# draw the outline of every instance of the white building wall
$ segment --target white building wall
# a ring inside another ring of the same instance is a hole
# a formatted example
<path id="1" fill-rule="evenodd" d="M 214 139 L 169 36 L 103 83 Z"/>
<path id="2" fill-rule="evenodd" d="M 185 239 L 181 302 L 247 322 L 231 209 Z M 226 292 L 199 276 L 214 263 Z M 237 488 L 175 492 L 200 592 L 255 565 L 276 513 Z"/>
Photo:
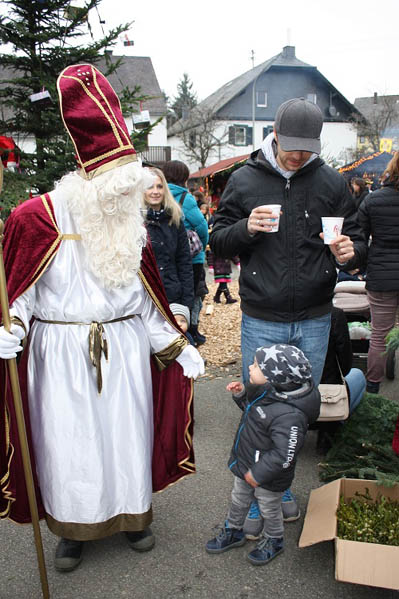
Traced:
<path id="1" fill-rule="evenodd" d="M 352 125 L 348 123 L 324 123 L 321 136 L 322 151 L 322 155 L 325 160 L 329 162 L 333 160 L 342 165 L 350 162 L 351 158 L 348 150 L 356 148 L 356 140 L 357 136 L 356 131 Z M 241 145 L 237 146 L 222 142 L 219 148 L 215 148 L 209 156 L 206 166 L 212 165 L 220 160 L 246 154 L 250 154 L 253 150 L 253 144 L 245 146 Z M 168 144 L 172 149 L 172 160 L 181 160 L 187 164 L 191 172 L 197 171 L 201 166 L 197 163 L 189 158 L 182 142 L 177 136 L 172 136 L 168 138 Z M 246 125 L 252 127 L 252 121 L 237 121 L 222 121 L 214 133 L 215 137 L 223 138 L 224 142 L 228 141 L 228 127 L 234 125 Z M 263 128 L 273 125 L 273 121 L 257 121 L 255 124 L 255 149 L 259 148 L 263 140 Z"/>
<path id="2" fill-rule="evenodd" d="M 334 123 L 328 122 L 323 125 L 321 136 L 322 152 L 322 156 L 326 161 L 330 158 L 338 162 L 340 167 L 352 161 L 352 154 L 348 151 L 356 149 L 357 137 L 356 129 L 349 123 Z"/>

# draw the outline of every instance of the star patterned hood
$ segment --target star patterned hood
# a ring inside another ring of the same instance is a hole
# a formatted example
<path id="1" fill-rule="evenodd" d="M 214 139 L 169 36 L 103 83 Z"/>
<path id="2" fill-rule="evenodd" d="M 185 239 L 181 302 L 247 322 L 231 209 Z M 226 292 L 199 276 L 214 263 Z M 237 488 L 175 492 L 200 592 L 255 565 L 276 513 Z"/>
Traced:
<path id="1" fill-rule="evenodd" d="M 255 357 L 260 369 L 267 379 L 277 390 L 286 391 L 291 391 L 297 389 L 305 384 L 311 382 L 312 370 L 311 365 L 301 350 L 293 346 L 284 344 L 276 344 L 276 345 L 260 347 L 256 350 Z"/>

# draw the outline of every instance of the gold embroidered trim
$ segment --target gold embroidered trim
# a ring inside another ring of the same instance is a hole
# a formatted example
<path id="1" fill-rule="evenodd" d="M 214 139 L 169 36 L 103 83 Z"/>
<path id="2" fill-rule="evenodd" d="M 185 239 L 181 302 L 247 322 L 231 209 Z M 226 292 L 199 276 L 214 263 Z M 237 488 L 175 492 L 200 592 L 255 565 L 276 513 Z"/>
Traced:
<path id="1" fill-rule="evenodd" d="M 188 344 L 188 340 L 184 337 L 180 336 L 170 343 L 167 347 L 162 350 L 158 352 L 153 354 L 155 360 L 159 371 L 161 371 L 164 369 L 180 355 L 183 350 Z"/>
<path id="2" fill-rule="evenodd" d="M 170 325 L 181 334 L 181 331 L 172 323 L 152 289 L 140 268 L 138 272 L 140 279 L 145 289 L 150 296 L 156 307 Z M 190 396 L 187 408 L 189 418 L 184 434 L 185 443 L 188 451 L 190 452 L 193 445 L 192 437 L 189 432 L 189 428 L 192 422 L 190 410 L 193 399 L 193 392 L 194 386 L 193 379 L 190 379 Z M 188 457 L 178 463 L 179 467 L 191 473 L 195 473 L 195 465 L 190 462 Z M 176 483 L 172 483 L 164 488 L 166 488 Z"/>
<path id="3" fill-rule="evenodd" d="M 103 173 L 113 169 L 138 160 L 137 154 L 129 154 L 112 160 L 92 170 L 93 171 L 86 172 L 83 168 L 78 171 L 81 176 L 86 179 L 90 180 L 99 175 L 103 174 Z"/>
<path id="4" fill-rule="evenodd" d="M 8 489 L 10 472 L 10 467 L 11 463 L 14 453 L 14 448 L 10 442 L 9 413 L 7 408 L 7 404 L 5 402 L 4 413 L 5 439 L 6 441 L 6 452 L 10 454 L 7 466 L 7 470 L 5 474 L 0 481 L 1 491 L 3 495 L 3 498 L 7 501 L 7 505 L 4 511 L 0 513 L 0 518 L 4 518 L 7 517 L 11 509 L 11 505 L 15 500 L 11 493 Z M 8 373 L 6 369 L 4 395 L 2 396 L 6 397 L 7 384 L 8 378 Z"/>
<path id="5" fill-rule="evenodd" d="M 142 514 L 120 514 L 115 516 L 104 522 L 88 524 L 69 522 L 61 522 L 53 518 L 50 514 L 46 514 L 46 522 L 49 528 L 55 535 L 66 538 L 85 541 L 100 539 L 124 531 L 139 531 L 143 530 L 150 525 L 153 519 L 152 506 L 148 511 Z"/>
<path id="6" fill-rule="evenodd" d="M 98 92 L 103 99 L 106 104 L 107 104 L 109 111 L 112 115 L 114 119 L 116 125 L 125 139 L 127 143 L 131 144 L 131 140 L 127 134 L 123 129 L 116 118 L 115 114 L 110 105 L 107 98 L 102 91 L 99 86 L 97 80 L 97 74 L 96 70 L 92 66 L 93 80 L 94 84 Z M 122 113 L 119 97 L 118 97 L 119 107 Z"/>
<path id="7" fill-rule="evenodd" d="M 39 273 L 50 257 L 61 240 L 62 236 L 58 228 L 54 218 L 47 201 L 43 194 L 41 197 L 42 202 L 57 233 L 57 237 L 47 252 L 37 268 L 34 273 L 32 279 Z"/>
<path id="8" fill-rule="evenodd" d="M 10 320 L 12 325 L 13 324 L 20 326 L 23 329 L 26 337 L 27 331 L 24 322 L 17 316 L 11 316 Z"/>
<path id="9" fill-rule="evenodd" d="M 85 84 L 82 80 L 77 77 L 69 75 L 61 75 L 65 79 L 69 79 L 79 83 L 85 92 L 91 100 L 95 103 L 109 123 L 116 139 L 116 140 L 120 147 L 123 145 L 122 141 L 115 125 L 99 101 L 87 88 Z"/>
<path id="10" fill-rule="evenodd" d="M 80 241 L 82 238 L 80 234 L 72 234 L 74 233 L 68 234 L 62 234 L 61 240 L 75 240 Z"/>

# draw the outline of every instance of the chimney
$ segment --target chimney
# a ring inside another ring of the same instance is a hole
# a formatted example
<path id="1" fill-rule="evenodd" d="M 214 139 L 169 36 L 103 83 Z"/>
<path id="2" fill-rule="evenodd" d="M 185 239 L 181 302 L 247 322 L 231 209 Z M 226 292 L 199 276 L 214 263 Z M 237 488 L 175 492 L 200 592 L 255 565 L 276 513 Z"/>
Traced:
<path id="1" fill-rule="evenodd" d="M 374 92 L 373 104 L 375 104 L 375 106 L 378 102 L 377 96 L 377 92 Z"/>
<path id="2" fill-rule="evenodd" d="M 295 46 L 291 46 L 287 45 L 288 46 L 283 47 L 282 56 L 284 58 L 291 59 L 295 58 Z"/>

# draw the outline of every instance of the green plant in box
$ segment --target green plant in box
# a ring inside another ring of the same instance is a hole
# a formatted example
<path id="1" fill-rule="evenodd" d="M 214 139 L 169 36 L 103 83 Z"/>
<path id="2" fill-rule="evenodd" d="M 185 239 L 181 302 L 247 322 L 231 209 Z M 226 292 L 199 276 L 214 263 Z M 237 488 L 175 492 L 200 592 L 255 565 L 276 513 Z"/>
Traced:
<path id="1" fill-rule="evenodd" d="M 338 537 L 347 540 L 388 545 L 399 546 L 399 502 L 390 500 L 384 496 L 379 496 L 374 502 L 367 488 L 365 494 L 355 493 L 359 499 L 353 498 L 350 502 L 346 503 L 344 497 L 341 495 L 339 507 L 337 511 L 338 528 L 337 533 Z"/>

